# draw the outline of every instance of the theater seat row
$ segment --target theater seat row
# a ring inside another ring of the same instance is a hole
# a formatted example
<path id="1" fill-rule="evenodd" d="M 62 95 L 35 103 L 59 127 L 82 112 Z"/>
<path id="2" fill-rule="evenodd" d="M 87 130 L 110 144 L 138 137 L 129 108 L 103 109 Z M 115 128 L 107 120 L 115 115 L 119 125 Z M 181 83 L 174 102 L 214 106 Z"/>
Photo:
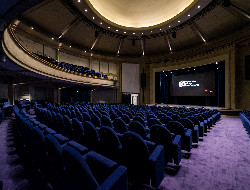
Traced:
<path id="1" fill-rule="evenodd" d="M 240 117 L 243 124 L 243 125 L 247 131 L 250 136 L 250 111 L 248 110 L 244 110 L 244 111 L 240 113 Z"/>

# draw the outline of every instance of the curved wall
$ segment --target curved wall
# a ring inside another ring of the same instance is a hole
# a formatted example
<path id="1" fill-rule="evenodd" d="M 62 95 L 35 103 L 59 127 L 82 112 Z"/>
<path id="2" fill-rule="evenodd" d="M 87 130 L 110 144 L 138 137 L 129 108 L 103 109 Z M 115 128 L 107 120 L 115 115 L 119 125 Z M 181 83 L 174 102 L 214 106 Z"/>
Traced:
<path id="1" fill-rule="evenodd" d="M 113 80 L 86 77 L 75 74 L 65 72 L 54 68 L 44 62 L 43 63 L 36 59 L 36 56 L 18 42 L 17 38 L 15 38 L 15 34 L 11 30 L 11 28 L 5 29 L 4 36 L 2 41 L 2 45 L 5 52 L 8 56 L 10 58 L 16 63 L 21 66 L 36 73 L 57 79 L 81 84 L 100 86 L 115 87 L 116 87 L 116 82 Z"/>

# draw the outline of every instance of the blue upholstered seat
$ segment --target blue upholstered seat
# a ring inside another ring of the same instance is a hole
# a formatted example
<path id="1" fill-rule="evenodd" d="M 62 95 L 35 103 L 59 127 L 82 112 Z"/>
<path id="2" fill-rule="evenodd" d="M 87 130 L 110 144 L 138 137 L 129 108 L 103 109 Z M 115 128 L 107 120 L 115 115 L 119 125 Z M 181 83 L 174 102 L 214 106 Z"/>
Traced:
<path id="1" fill-rule="evenodd" d="M 195 126 L 191 120 L 187 118 L 182 118 L 178 120 L 184 127 L 184 128 L 191 129 L 192 131 L 192 142 L 197 143 L 198 143 L 199 139 L 199 130 L 198 126 Z"/>
<path id="2" fill-rule="evenodd" d="M 192 130 L 190 129 L 185 129 L 183 125 L 180 122 L 176 121 L 170 121 L 166 126 L 167 128 L 170 132 L 175 134 L 176 135 L 180 135 L 181 137 L 182 150 L 188 150 L 186 151 L 190 152 L 192 148 Z"/>
<path id="3" fill-rule="evenodd" d="M 125 164 L 127 166 L 128 170 L 129 181 L 133 184 L 150 184 L 150 180 L 152 186 L 157 188 L 160 184 L 164 177 L 164 147 L 160 145 L 156 146 L 151 152 L 146 143 L 141 136 L 133 132 L 130 131 L 123 134 L 121 139 L 123 152 L 124 156 Z"/>
<path id="4" fill-rule="evenodd" d="M 76 190 L 89 189 L 87 190 L 105 189 L 116 190 L 114 189 L 126 190 L 128 189 L 127 172 L 125 167 L 119 166 L 114 162 L 100 155 L 93 151 L 88 152 L 82 156 L 78 151 L 71 147 L 67 147 L 63 149 L 63 157 L 65 161 L 66 171 L 67 177 L 69 178 L 68 183 L 65 187 L 65 189 L 72 189 Z"/>
<path id="5" fill-rule="evenodd" d="M 164 146 L 164 155 L 165 163 L 171 162 L 175 161 L 173 162 L 178 165 L 180 162 L 182 157 L 181 152 L 181 136 L 179 135 L 175 135 L 173 136 L 171 135 L 169 130 L 161 125 L 153 125 L 150 129 L 150 141 L 154 142 L 157 144 Z"/>

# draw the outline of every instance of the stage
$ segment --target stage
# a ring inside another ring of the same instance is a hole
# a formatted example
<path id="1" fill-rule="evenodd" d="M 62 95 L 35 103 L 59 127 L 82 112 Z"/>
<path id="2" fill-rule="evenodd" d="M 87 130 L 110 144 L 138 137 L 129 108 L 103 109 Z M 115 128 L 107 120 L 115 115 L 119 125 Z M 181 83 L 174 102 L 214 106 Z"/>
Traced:
<path id="1" fill-rule="evenodd" d="M 235 116 L 239 116 L 240 112 L 244 111 L 240 109 L 231 109 L 223 107 L 219 107 L 207 106 L 189 105 L 185 105 L 169 104 L 148 104 L 146 105 L 153 106 L 161 106 L 178 107 L 195 108 L 197 109 L 198 108 L 215 109 L 216 109 L 222 114 L 220 115 Z"/>

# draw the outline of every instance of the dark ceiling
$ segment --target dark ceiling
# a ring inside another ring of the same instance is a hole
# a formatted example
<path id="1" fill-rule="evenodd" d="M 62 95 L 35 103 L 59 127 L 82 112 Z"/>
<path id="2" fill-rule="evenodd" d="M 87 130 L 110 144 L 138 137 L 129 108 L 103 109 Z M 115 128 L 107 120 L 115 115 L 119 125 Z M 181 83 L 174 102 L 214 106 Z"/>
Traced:
<path id="1" fill-rule="evenodd" d="M 104 20 L 102 25 L 91 21 L 88 14 L 94 14 L 89 12 L 84 14 L 77 5 L 76 0 L 46 0 L 23 13 L 19 19 L 21 21 L 17 28 L 31 35 L 35 35 L 37 39 L 40 33 L 40 38 L 44 41 L 47 35 L 47 40 L 53 38 L 58 39 L 60 36 L 66 49 L 69 46 L 79 48 L 84 51 L 105 55 L 115 55 L 119 52 L 119 56 L 142 56 L 143 52 L 147 55 L 153 55 L 166 54 L 170 53 L 169 42 L 173 52 L 196 46 L 205 46 L 214 40 L 232 33 L 237 30 L 249 24 L 250 19 L 248 17 L 250 10 L 250 3 L 245 3 L 248 1 L 236 0 L 231 0 L 230 4 L 226 4 L 221 0 L 215 0 L 210 3 L 199 12 L 188 20 L 174 27 L 164 30 L 155 29 L 152 34 L 148 30 L 143 34 L 134 35 L 129 32 L 127 34 L 117 33 L 112 25 L 110 29 L 106 28 L 107 24 L 104 26 Z M 33 31 L 29 30 L 32 25 L 35 29 Z M 53 44 L 56 46 L 58 45 L 57 39 Z M 94 33 L 98 31 L 98 37 Z M 95 42 L 94 48 L 91 48 Z M 172 34 L 175 33 L 176 37 Z"/>

